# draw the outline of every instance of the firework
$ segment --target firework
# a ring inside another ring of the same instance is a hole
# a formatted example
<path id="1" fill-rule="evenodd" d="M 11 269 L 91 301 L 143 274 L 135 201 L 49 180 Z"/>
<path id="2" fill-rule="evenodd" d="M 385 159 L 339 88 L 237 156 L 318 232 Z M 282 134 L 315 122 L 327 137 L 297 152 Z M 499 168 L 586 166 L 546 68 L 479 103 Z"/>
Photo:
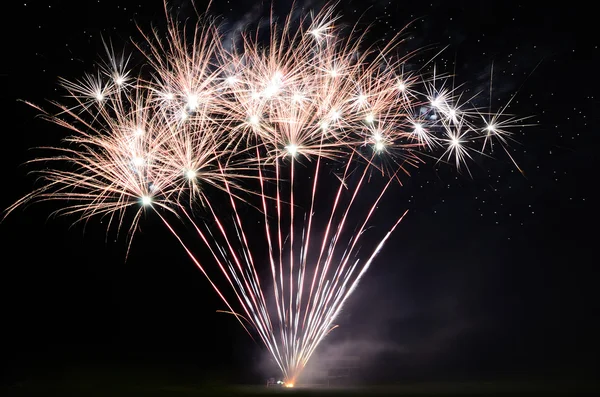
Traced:
<path id="1" fill-rule="evenodd" d="M 133 234 L 143 211 L 153 211 L 176 238 L 242 326 L 265 345 L 281 369 L 288 384 L 293 384 L 324 337 L 335 327 L 334 322 L 344 304 L 406 212 L 401 211 L 381 230 L 377 244 L 369 250 L 362 246 L 362 239 L 384 194 L 411 168 L 432 158 L 466 168 L 471 157 L 490 149 L 495 141 L 506 151 L 511 127 L 523 125 L 521 119 L 499 113 L 471 108 L 445 78 L 406 73 L 405 59 L 396 55 L 401 42 L 398 36 L 383 46 L 365 46 L 366 31 L 340 28 L 334 9 L 330 7 L 294 20 L 291 14 L 280 23 L 273 19 L 267 32 L 245 31 L 232 43 L 225 43 L 223 34 L 208 17 L 193 27 L 191 35 L 170 17 L 166 39 L 157 31 L 143 35 L 146 44 L 138 46 L 151 72 L 136 78 L 127 67 L 129 58 L 115 56 L 112 45 L 106 45 L 108 59 L 96 74 L 89 74 L 79 81 L 60 80 L 72 103 L 54 103 L 57 113 L 43 112 L 47 119 L 72 131 L 58 154 L 32 160 L 62 164 L 38 171 L 47 183 L 9 208 L 9 212 L 31 200 L 64 200 L 67 204 L 58 212 L 79 215 L 80 219 L 101 215 Z M 256 258 L 255 242 L 241 213 L 240 208 L 258 208 L 263 218 L 261 245 L 268 247 L 267 258 Z M 191 243 L 172 226 L 172 217 L 188 225 L 198 239 Z M 213 263 L 202 263 L 193 253 L 198 242 L 210 250 Z M 324 193 L 323 179 L 330 189 L 335 184 L 334 194 Z M 214 198 L 224 195 L 227 203 L 216 205 Z M 364 206 L 365 190 L 374 198 Z M 197 203 L 202 207 L 200 220 L 195 216 Z"/>

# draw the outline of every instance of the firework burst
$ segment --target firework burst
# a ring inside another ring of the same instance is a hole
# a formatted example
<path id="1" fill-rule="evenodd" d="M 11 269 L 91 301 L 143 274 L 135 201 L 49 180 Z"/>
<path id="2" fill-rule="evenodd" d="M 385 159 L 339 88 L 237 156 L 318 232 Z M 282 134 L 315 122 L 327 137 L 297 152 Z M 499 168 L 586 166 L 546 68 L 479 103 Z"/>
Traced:
<path id="1" fill-rule="evenodd" d="M 368 30 L 342 29 L 333 7 L 294 20 L 291 14 L 280 23 L 272 19 L 268 32 L 242 31 L 236 45 L 225 47 L 223 34 L 208 17 L 188 30 L 169 17 L 166 37 L 157 31 L 142 35 L 146 44 L 138 46 L 150 70 L 136 78 L 127 67 L 129 58 L 115 56 L 112 46 L 106 45 L 109 60 L 95 74 L 89 74 L 79 81 L 60 80 L 72 102 L 68 104 L 54 103 L 56 113 L 43 112 L 46 118 L 72 132 L 56 155 L 32 160 L 62 164 L 38 171 L 47 183 L 9 208 L 9 212 L 30 200 L 65 200 L 61 213 L 79 215 L 81 220 L 100 215 L 134 232 L 143 211 L 152 210 L 163 221 L 244 328 L 267 347 L 289 384 L 293 384 L 324 337 L 336 326 L 332 324 L 348 298 L 406 212 L 399 212 L 380 233 L 378 243 L 369 249 L 361 245 L 382 197 L 409 168 L 433 158 L 468 170 L 468 161 L 499 143 L 506 152 L 511 127 L 522 124 L 522 120 L 499 113 L 471 108 L 449 81 L 434 73 L 433 78 L 405 72 L 405 58 L 396 55 L 401 44 L 400 35 L 381 47 L 365 45 Z M 268 256 L 257 258 L 254 250 L 256 226 L 248 226 L 241 215 L 240 208 L 253 207 L 262 211 L 262 244 L 268 247 Z M 196 242 L 190 244 L 169 222 L 171 216 L 190 226 Z M 211 252 L 213 264 L 201 263 L 193 252 L 198 241 Z M 322 183 L 335 187 L 332 195 L 323 194 Z M 194 216 L 196 203 L 202 204 L 202 218 Z M 363 201 L 366 190 L 374 197 L 366 206 Z M 371 182 L 374 175 L 381 175 L 379 184 Z"/>

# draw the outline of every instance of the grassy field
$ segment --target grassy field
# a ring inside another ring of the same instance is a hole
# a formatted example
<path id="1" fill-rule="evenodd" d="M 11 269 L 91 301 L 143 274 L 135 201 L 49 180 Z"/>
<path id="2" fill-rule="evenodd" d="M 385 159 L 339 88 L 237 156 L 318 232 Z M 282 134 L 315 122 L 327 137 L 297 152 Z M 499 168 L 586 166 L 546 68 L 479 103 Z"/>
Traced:
<path id="1" fill-rule="evenodd" d="M 124 397 L 147 396 L 161 397 L 248 396 L 287 396 L 291 397 L 314 396 L 446 396 L 568 396 L 587 394 L 591 395 L 600 390 L 597 383 L 583 382 L 560 382 L 555 379 L 520 381 L 435 382 L 403 383 L 392 385 L 379 385 L 367 387 L 312 387 L 299 385 L 293 388 L 271 387 L 260 385 L 245 386 L 231 385 L 231 378 L 215 367 L 212 372 L 185 367 L 157 367 L 126 364 L 117 365 L 83 364 L 62 366 L 45 364 L 44 366 L 28 370 L 29 374 L 16 376 L 11 382 L 0 387 L 0 397 L 33 397 L 37 396 L 78 397 Z"/>
<path id="2" fill-rule="evenodd" d="M 0 389 L 0 395 L 5 397 L 14 396 L 39 396 L 86 397 L 107 396 L 114 397 L 153 396 L 157 397 L 222 396 L 288 396 L 292 397 L 315 396 L 431 396 L 554 396 L 592 395 L 599 390 L 592 385 L 574 382 L 564 383 L 556 382 L 475 382 L 433 383 L 419 383 L 388 386 L 355 387 L 351 388 L 297 387 L 292 389 L 276 388 L 268 388 L 264 386 L 232 386 L 188 383 L 188 384 L 165 383 L 164 380 L 148 378 L 144 379 L 120 378 L 116 376 L 111 379 L 104 377 L 86 376 L 88 377 L 40 379 L 25 381 Z"/>

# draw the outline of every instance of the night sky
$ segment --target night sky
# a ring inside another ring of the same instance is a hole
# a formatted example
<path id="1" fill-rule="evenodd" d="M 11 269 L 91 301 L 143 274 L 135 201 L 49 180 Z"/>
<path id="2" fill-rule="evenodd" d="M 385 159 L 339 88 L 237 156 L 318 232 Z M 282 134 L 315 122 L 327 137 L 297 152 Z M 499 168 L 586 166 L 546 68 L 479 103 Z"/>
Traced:
<path id="1" fill-rule="evenodd" d="M 517 131 L 511 153 L 524 172 L 523 176 L 505 155 L 471 164 L 472 177 L 447 167 L 426 166 L 415 172 L 385 205 L 391 211 L 411 210 L 346 306 L 338 322 L 341 326 L 323 344 L 324 351 L 354 350 L 364 357 L 365 376 L 390 381 L 412 378 L 563 377 L 592 376 L 597 366 L 598 342 L 597 243 L 597 167 L 599 108 L 597 76 L 600 49 L 593 9 L 581 2 L 535 4 L 507 1 L 362 1 L 340 1 L 344 22 L 374 22 L 372 36 L 386 39 L 411 22 L 403 51 L 432 46 L 410 61 L 423 64 L 445 46 L 449 47 L 434 61 L 442 68 L 453 72 L 471 95 L 481 91 L 482 107 L 489 98 L 490 68 L 494 65 L 492 102 L 496 109 L 517 93 L 509 112 L 531 117 L 535 125 Z M 143 220 L 126 261 L 127 238 L 108 233 L 99 220 L 73 226 L 73 217 L 48 217 L 60 204 L 47 202 L 16 211 L 0 224 L 2 250 L 0 272 L 3 339 L 0 353 L 12 382 L 29 374 L 82 365 L 125 365 L 129 363 L 239 376 L 250 382 L 262 382 L 264 376 L 262 350 L 254 345 L 232 317 L 215 311 L 224 308 L 205 280 L 151 213 Z M 164 26 L 163 1 L 98 1 L 34 1 L 14 4 L 18 25 L 5 37 L 13 43 L 0 68 L 4 97 L 2 164 L 4 178 L 0 207 L 5 208 L 34 188 L 35 182 L 24 163 L 36 156 L 29 148 L 58 144 L 67 132 L 36 117 L 36 111 L 18 100 L 44 104 L 45 100 L 60 99 L 59 77 L 75 79 L 92 70 L 102 52 L 102 37 L 111 39 L 116 49 L 135 50 L 131 40 L 141 40 L 136 23 L 143 29 Z M 226 19 L 225 29 L 256 23 L 268 15 L 269 2 L 216 1 L 211 12 Z M 169 2 L 180 18 L 195 18 L 195 10 L 189 1 Z M 276 0 L 275 11 L 284 14 L 292 3 Z M 318 2 L 298 0 L 297 6 L 319 6 Z M 198 0 L 197 9 L 204 10 L 207 3 Z M 132 64 L 139 66 L 140 56 L 134 56 Z"/>

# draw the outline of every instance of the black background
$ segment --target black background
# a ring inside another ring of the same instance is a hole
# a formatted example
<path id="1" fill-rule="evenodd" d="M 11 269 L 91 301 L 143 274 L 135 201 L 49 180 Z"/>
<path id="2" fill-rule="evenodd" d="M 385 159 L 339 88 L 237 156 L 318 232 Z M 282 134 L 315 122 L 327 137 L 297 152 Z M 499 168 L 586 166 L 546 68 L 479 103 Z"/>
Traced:
<path id="1" fill-rule="evenodd" d="M 473 93 L 489 90 L 490 66 L 494 63 L 493 104 L 498 107 L 517 91 L 518 95 L 509 111 L 520 116 L 532 115 L 536 125 L 519 131 L 511 153 L 524 171 L 523 177 L 501 152 L 497 159 L 473 165 L 473 178 L 448 169 L 435 172 L 431 166 L 418 171 L 382 210 L 397 213 L 410 208 L 409 214 L 375 262 L 338 321 L 342 326 L 324 342 L 324 349 L 339 346 L 364 346 L 365 370 L 373 378 L 392 380 L 414 377 L 455 377 L 460 378 L 538 376 L 587 377 L 595 373 L 598 349 L 596 240 L 598 97 L 598 42 L 591 7 L 579 2 L 534 4 L 504 1 L 402 2 L 342 2 L 343 20 L 353 24 L 364 11 L 363 23 L 374 22 L 372 37 L 387 38 L 411 21 L 405 51 L 433 44 L 437 50 L 423 52 L 413 62 L 424 62 L 446 45 L 450 46 L 435 61 L 451 72 L 456 63 L 457 80 Z M 151 214 L 143 222 L 126 261 L 126 237 L 106 232 L 99 220 L 73 226 L 73 218 L 48 218 L 58 204 L 38 204 L 13 213 L 1 223 L 2 354 L 10 383 L 34 372 L 46 373 L 79 365 L 128 365 L 186 368 L 196 372 L 261 382 L 264 375 L 262 348 L 253 344 L 232 317 L 214 312 L 223 306 L 179 247 Z M 1 205 L 4 209 L 35 186 L 22 163 L 35 157 L 32 147 L 57 144 L 66 132 L 35 117 L 37 112 L 17 99 L 40 103 L 61 96 L 56 77 L 76 78 L 91 70 L 102 52 L 101 37 L 110 38 L 118 49 L 134 50 L 130 38 L 140 39 L 135 22 L 144 30 L 154 23 L 160 28 L 165 15 L 161 0 L 143 1 L 56 1 L 15 3 L 14 17 L 20 22 L 4 36 L 10 44 L 1 67 L 4 88 Z M 212 11 L 228 20 L 225 30 L 266 17 L 269 4 L 226 1 L 214 3 Z M 169 4 L 182 17 L 196 18 L 193 7 L 186 0 Z M 275 10 L 282 13 L 291 5 L 277 0 Z M 198 1 L 197 8 L 202 11 L 207 5 Z"/>

